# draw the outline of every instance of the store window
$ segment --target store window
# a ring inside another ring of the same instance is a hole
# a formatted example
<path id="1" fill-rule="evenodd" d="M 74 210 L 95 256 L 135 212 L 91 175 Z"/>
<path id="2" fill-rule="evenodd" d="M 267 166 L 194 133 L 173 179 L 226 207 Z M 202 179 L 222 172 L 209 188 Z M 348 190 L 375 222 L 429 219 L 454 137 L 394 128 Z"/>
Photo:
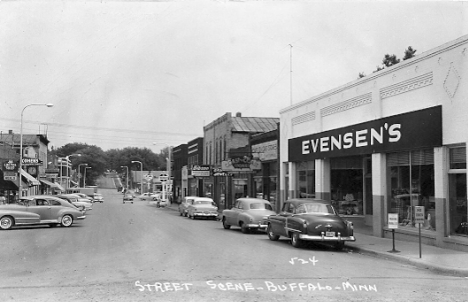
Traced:
<path id="1" fill-rule="evenodd" d="M 449 200 L 450 222 L 450 234 L 455 235 L 468 236 L 467 203 L 467 181 L 466 158 L 466 147 L 459 147 L 455 148 L 451 148 L 449 154 L 450 159 L 449 180 Z"/>
<path id="2" fill-rule="evenodd" d="M 420 150 L 387 154 L 387 164 L 389 196 L 389 213 L 397 213 L 400 227 L 413 228 L 417 227 L 414 214 L 415 206 L 424 206 L 425 214 L 425 222 L 423 228 L 427 230 L 435 230 L 435 208 L 434 185 L 434 156 L 433 149 Z"/>
<path id="3" fill-rule="evenodd" d="M 299 198 L 315 198 L 315 161 L 310 161 L 306 162 L 301 162 L 297 164 L 297 181 L 296 196 Z"/>
<path id="4" fill-rule="evenodd" d="M 332 204 L 340 215 L 363 215 L 364 164 L 363 163 L 364 157 L 360 156 L 354 156 L 350 157 L 334 158 L 330 159 L 331 171 L 331 192 Z"/>

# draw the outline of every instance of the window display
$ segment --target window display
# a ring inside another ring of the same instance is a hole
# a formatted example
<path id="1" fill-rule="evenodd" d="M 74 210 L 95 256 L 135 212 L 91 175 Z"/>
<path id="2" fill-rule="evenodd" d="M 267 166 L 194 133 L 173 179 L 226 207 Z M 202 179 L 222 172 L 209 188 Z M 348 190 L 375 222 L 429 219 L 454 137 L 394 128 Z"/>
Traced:
<path id="1" fill-rule="evenodd" d="M 435 230 L 435 209 L 434 186 L 434 157 L 432 149 L 407 152 L 391 153 L 387 155 L 387 167 L 389 185 L 389 213 L 397 213 L 400 227 L 407 227 L 411 228 L 416 227 L 414 213 L 415 206 L 425 206 L 425 223 L 423 227 L 428 230 Z"/>
<path id="2" fill-rule="evenodd" d="M 466 147 L 461 147 L 459 148 L 454 148 L 450 149 L 450 159 L 449 182 L 449 200 L 450 222 L 450 234 L 455 235 L 468 236 L 468 222 L 467 218 L 468 214 L 467 203 L 467 186 L 466 163 Z"/>

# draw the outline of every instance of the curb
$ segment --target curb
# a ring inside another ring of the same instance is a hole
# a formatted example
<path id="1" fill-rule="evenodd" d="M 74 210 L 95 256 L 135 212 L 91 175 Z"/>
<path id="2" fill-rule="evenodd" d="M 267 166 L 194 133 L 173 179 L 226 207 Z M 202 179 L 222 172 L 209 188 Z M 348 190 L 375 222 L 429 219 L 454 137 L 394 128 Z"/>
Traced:
<path id="1" fill-rule="evenodd" d="M 370 249 L 360 247 L 351 245 L 347 245 L 346 247 L 354 252 L 373 257 L 392 261 L 406 264 L 423 269 L 424 269 L 440 274 L 468 278 L 468 269 L 459 269 L 443 267 L 434 264 L 430 264 L 418 261 L 419 260 L 409 258 L 406 256 L 402 256 L 395 254 L 377 251 Z M 174 206 L 164 207 L 174 211 L 178 211 L 178 208 L 172 207 Z M 219 215 L 217 219 L 219 222 Z M 356 234 L 360 234 L 357 231 Z"/>
<path id="2" fill-rule="evenodd" d="M 446 275 L 468 278 L 468 269 L 459 269 L 443 267 L 437 265 L 421 262 L 415 259 L 408 258 L 407 256 L 400 256 L 396 254 L 381 252 L 369 249 L 353 246 L 348 245 L 347 247 L 355 252 L 365 255 L 373 257 L 387 260 L 406 264 L 414 266 L 423 269 L 429 270 L 435 273 Z"/>

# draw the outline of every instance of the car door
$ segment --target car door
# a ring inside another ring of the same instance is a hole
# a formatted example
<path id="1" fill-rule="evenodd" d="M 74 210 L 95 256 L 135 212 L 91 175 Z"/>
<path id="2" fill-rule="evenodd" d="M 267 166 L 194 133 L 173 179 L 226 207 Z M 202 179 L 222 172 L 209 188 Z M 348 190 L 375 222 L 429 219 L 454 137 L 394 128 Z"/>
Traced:
<path id="1" fill-rule="evenodd" d="M 234 225 L 238 225 L 238 219 L 240 214 L 244 211 L 245 203 L 241 200 L 237 200 L 233 208 L 228 212 L 229 214 L 228 220 L 228 224 Z"/>
<path id="2" fill-rule="evenodd" d="M 270 216 L 269 220 L 273 231 L 273 232 L 278 235 L 285 236 L 287 235 L 286 227 L 287 229 L 287 221 L 288 217 L 290 217 L 294 211 L 294 204 L 289 202 L 285 202 L 282 211 L 278 214 L 274 216 Z"/>
<path id="3" fill-rule="evenodd" d="M 28 209 L 30 212 L 38 214 L 40 216 L 40 220 L 43 221 L 51 220 L 51 209 L 49 204 L 47 200 L 45 199 L 39 198 L 33 199 L 35 200 L 30 201 Z"/>
<path id="4" fill-rule="evenodd" d="M 225 220 L 227 224 L 232 224 L 233 211 L 237 208 L 239 202 L 237 199 L 233 207 L 231 209 L 227 209 L 223 211 L 223 215 Z"/>

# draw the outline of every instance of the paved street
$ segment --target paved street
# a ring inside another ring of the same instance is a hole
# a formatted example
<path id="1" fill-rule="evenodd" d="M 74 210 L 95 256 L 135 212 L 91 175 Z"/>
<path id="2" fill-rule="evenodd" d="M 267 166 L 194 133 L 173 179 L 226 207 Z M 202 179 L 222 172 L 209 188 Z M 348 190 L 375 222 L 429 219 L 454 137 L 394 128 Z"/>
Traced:
<path id="1" fill-rule="evenodd" d="M 0 271 L 0 301 L 262 301 L 465 301 L 467 296 L 458 289 L 465 287 L 467 280 L 463 278 L 439 275 L 407 265 L 354 253 L 349 249 L 339 252 L 323 246 L 312 245 L 302 249 L 295 249 L 285 239 L 272 243 L 264 233 L 242 234 L 239 229 L 224 230 L 220 222 L 209 220 L 193 220 L 178 216 L 178 212 L 168 209 L 159 209 L 143 201 L 135 200 L 133 204 L 122 204 L 122 194 L 110 189 L 101 191 L 105 199 L 104 203 L 95 204 L 85 220 L 78 222 L 70 228 L 26 227 L 0 232 L 1 246 Z"/>

